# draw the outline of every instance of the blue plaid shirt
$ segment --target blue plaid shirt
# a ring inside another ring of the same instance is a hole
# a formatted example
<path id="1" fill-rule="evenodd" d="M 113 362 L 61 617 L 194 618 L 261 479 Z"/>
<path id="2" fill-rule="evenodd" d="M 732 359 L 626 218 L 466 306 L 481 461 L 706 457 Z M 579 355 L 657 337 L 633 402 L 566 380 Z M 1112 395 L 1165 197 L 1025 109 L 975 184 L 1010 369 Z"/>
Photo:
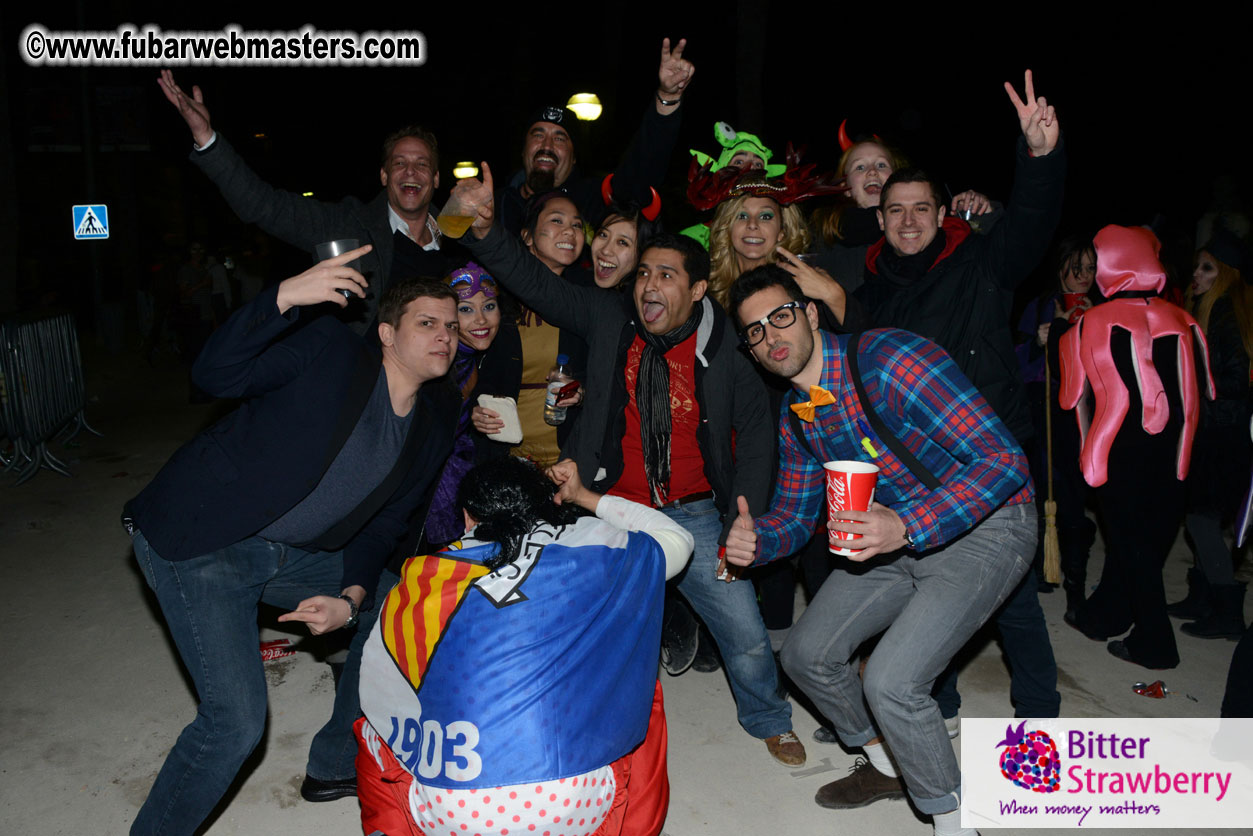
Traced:
<path id="1" fill-rule="evenodd" d="M 789 404 L 808 400 L 795 389 L 784 402 L 780 429 L 780 468 L 772 510 L 754 521 L 758 536 L 757 563 L 796 553 L 810 537 L 825 499 L 824 461 L 872 459 L 861 442 L 868 438 L 878 454 L 873 460 L 880 468 L 874 500 L 893 509 L 903 521 L 918 551 L 936 548 L 965 533 L 1000 506 L 1034 501 L 1034 494 L 1025 455 L 995 413 L 943 349 L 925 338 L 895 328 L 866 331 L 859 344 L 859 363 L 865 389 L 881 421 L 942 484 L 937 490 L 929 491 L 870 429 L 843 356 L 848 337 L 818 331 L 823 359 L 821 386 L 834 394 L 835 403 L 817 408 L 813 424 L 804 423 L 805 436 L 815 455 L 811 455 L 795 437 L 788 414 Z"/>

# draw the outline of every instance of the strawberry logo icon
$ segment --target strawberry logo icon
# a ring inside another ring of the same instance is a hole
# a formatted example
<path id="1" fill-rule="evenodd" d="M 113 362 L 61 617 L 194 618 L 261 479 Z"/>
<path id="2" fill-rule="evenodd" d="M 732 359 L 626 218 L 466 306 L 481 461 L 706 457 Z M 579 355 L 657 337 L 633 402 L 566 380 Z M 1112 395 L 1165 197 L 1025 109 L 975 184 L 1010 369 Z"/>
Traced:
<path id="1" fill-rule="evenodd" d="M 1016 785 L 1033 792 L 1050 793 L 1059 790 L 1060 762 L 1057 746 L 1048 734 L 1042 731 L 1025 732 L 1026 720 L 1015 729 L 1011 725 L 1007 726 L 1005 739 L 996 745 L 1003 746 L 999 762 L 1002 775 Z"/>

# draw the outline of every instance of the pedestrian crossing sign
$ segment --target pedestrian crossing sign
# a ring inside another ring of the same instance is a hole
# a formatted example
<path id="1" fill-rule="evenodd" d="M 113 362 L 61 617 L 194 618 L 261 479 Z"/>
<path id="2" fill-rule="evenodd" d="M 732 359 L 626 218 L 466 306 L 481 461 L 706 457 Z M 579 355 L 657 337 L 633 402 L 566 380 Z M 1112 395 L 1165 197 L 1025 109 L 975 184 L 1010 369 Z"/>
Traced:
<path id="1" fill-rule="evenodd" d="M 77 205 L 72 206 L 74 236 L 75 240 L 96 240 L 109 238 L 109 226 L 107 205 L 101 204 Z"/>

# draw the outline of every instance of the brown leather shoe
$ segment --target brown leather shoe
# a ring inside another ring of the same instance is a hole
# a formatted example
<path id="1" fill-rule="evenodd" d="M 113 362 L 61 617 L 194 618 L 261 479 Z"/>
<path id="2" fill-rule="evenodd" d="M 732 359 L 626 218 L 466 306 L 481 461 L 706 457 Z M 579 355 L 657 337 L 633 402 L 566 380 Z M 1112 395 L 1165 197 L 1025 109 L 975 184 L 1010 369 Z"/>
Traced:
<path id="1" fill-rule="evenodd" d="M 770 754 L 780 763 L 789 767 L 796 767 L 803 766 L 806 761 L 806 753 L 802 744 L 793 731 L 789 730 L 788 732 L 764 739 Z"/>
<path id="2" fill-rule="evenodd" d="M 868 760 L 859 756 L 850 770 L 851 774 L 844 778 L 828 784 L 820 788 L 815 797 L 816 803 L 820 806 L 833 809 L 847 809 L 863 807 L 878 800 L 904 798 L 905 788 L 902 779 L 885 775 L 872 766 Z"/>

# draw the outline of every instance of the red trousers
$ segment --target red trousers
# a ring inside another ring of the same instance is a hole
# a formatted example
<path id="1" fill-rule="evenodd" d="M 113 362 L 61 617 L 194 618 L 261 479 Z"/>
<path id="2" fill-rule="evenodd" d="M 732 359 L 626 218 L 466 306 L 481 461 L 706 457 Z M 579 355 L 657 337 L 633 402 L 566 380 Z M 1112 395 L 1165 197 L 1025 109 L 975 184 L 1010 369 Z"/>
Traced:
<path id="1" fill-rule="evenodd" d="M 666 765 L 667 732 L 661 686 L 659 681 L 656 685 L 646 738 L 635 749 L 612 764 L 616 786 L 613 806 L 593 836 L 657 836 L 662 829 L 668 808 L 669 789 Z M 386 836 L 427 836 L 413 820 L 409 812 L 409 789 L 414 777 L 401 766 L 390 749 L 384 745 L 379 747 L 379 754 L 385 765 L 383 771 L 367 747 L 362 732 L 366 719 L 360 718 L 356 725 L 359 748 L 356 760 L 358 776 L 358 798 L 361 806 L 363 832 L 368 835 L 380 832 Z"/>

